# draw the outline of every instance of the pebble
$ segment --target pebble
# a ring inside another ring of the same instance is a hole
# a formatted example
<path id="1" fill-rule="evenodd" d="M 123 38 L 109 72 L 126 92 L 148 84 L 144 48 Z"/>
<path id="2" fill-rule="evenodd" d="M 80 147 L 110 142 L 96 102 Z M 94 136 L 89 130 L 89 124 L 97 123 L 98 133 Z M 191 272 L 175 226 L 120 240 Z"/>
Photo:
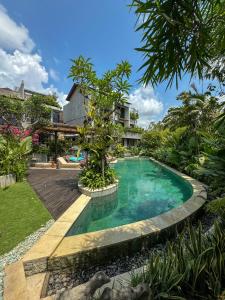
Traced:
<path id="1" fill-rule="evenodd" d="M 3 289 L 4 271 L 4 267 L 8 264 L 10 264 L 19 260 L 34 244 L 45 232 L 49 227 L 53 225 L 54 221 L 55 220 L 49 220 L 46 224 L 41 226 L 37 231 L 26 237 L 24 241 L 21 242 L 14 248 L 9 252 L 0 256 L 0 300 L 4 299 L 3 298 Z"/>

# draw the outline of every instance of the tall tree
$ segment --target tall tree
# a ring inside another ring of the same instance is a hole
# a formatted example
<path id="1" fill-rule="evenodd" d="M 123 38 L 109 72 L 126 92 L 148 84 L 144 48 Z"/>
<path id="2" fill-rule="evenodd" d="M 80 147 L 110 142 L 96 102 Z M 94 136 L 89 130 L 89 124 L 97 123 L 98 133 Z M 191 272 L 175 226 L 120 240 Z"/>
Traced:
<path id="1" fill-rule="evenodd" d="M 79 85 L 81 92 L 84 96 L 84 105 L 86 108 L 86 118 L 83 125 L 80 129 L 81 139 L 81 147 L 88 152 L 90 156 L 90 158 L 85 168 L 81 180 L 83 177 L 83 183 L 91 187 L 95 186 L 97 188 L 112 183 L 114 179 L 107 162 L 107 155 L 109 148 L 114 142 L 114 137 L 117 136 L 118 130 L 118 126 L 113 121 L 112 116 L 118 107 L 126 102 L 130 85 L 128 81 L 131 73 L 131 66 L 126 60 L 116 65 L 115 69 L 105 72 L 102 77 L 98 77 L 90 60 L 81 56 L 74 60 L 69 75 L 75 83 Z"/>
<path id="2" fill-rule="evenodd" d="M 51 110 L 48 106 L 58 106 L 56 99 L 52 96 L 33 95 L 28 99 L 24 101 L 19 98 L 8 97 L 1 95 L 0 98 L 0 115 L 2 119 L 5 124 L 12 125 L 20 129 L 20 130 L 24 130 L 28 128 L 33 131 L 47 125 L 50 121 Z"/>

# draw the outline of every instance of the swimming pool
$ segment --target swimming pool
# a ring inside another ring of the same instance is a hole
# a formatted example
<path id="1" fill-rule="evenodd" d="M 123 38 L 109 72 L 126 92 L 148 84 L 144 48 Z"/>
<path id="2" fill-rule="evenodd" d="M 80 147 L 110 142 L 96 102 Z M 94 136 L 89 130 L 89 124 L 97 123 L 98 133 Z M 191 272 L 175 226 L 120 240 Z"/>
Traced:
<path id="1" fill-rule="evenodd" d="M 178 175 L 148 159 L 143 159 L 127 159 L 119 161 L 114 167 L 119 180 L 119 187 L 117 193 L 107 196 L 99 198 L 93 198 L 80 216 L 73 225 L 67 234 L 69 236 L 111 228 L 144 220 L 157 216 L 181 205 L 192 196 L 193 191 L 191 184 L 186 181 Z"/>

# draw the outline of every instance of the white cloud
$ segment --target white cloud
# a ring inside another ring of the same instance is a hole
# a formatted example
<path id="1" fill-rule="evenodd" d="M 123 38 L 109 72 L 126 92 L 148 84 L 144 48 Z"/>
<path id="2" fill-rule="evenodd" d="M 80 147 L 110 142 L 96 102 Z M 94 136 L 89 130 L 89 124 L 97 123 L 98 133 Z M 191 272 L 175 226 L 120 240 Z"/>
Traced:
<path id="1" fill-rule="evenodd" d="M 142 127 L 146 127 L 150 124 L 148 123 L 152 121 L 163 111 L 163 103 L 159 100 L 155 94 L 153 89 L 150 85 L 146 87 L 141 87 L 137 88 L 134 92 L 129 95 L 129 100 L 128 100 L 132 105 L 132 106 L 138 110 L 139 114 L 140 117 L 138 121 L 138 125 Z"/>
<path id="2" fill-rule="evenodd" d="M 62 92 L 52 85 L 46 88 L 45 86 L 48 82 L 49 76 L 56 81 L 60 79 L 56 70 L 50 69 L 48 73 L 42 61 L 41 52 L 37 50 L 35 54 L 32 51 L 35 45 L 31 38 L 30 38 L 28 29 L 22 24 L 18 25 L 14 20 L 10 18 L 5 8 L 0 4 L 0 87 L 8 87 L 14 89 L 17 85 L 18 87 L 23 79 L 25 83 L 25 88 L 48 94 L 56 94 L 61 105 L 65 104 L 66 95 Z"/>
<path id="3" fill-rule="evenodd" d="M 66 104 L 66 100 L 67 94 L 63 94 L 65 93 L 59 91 L 57 88 L 52 85 L 49 86 L 51 87 L 49 87 L 44 90 L 45 92 L 45 93 L 53 95 L 51 94 L 55 94 L 57 96 L 59 104 L 62 106 Z"/>
<path id="4" fill-rule="evenodd" d="M 29 36 L 29 32 L 27 28 L 21 24 L 19 25 L 13 20 L 11 19 L 7 13 L 7 11 L 1 4 L 0 7 L 0 48 L 7 50 L 13 50 L 17 49 L 23 51 L 21 52 L 29 53 L 31 52 L 35 45 L 33 41 Z"/>
<path id="5" fill-rule="evenodd" d="M 4 49 L 0 49 L 0 86 L 5 87 L 13 88 L 19 85 L 22 79 L 23 79 L 27 88 L 37 91 L 43 90 L 43 84 L 48 82 L 48 74 L 45 68 L 42 64 L 42 58 L 37 54 L 33 54 L 23 53 L 16 49 L 12 54 L 7 53 Z"/>
<path id="6" fill-rule="evenodd" d="M 56 81 L 59 81 L 59 76 L 57 72 L 53 69 L 52 68 L 49 70 L 49 74 L 52 79 Z"/>

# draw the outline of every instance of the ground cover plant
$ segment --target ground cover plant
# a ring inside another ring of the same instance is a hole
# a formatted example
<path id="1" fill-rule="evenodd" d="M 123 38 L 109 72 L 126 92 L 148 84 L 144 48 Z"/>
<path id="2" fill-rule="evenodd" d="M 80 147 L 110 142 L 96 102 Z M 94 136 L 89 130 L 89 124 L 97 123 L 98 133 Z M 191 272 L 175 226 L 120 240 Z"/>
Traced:
<path id="1" fill-rule="evenodd" d="M 32 233 L 46 223 L 51 217 L 49 213 L 35 193 L 27 182 L 23 181 L 15 184 L 9 187 L 4 189 L 0 189 L 0 221 L 0 255 L 10 250 L 17 245 L 17 244 L 25 239 L 25 237 Z"/>
<path id="2" fill-rule="evenodd" d="M 165 252 L 153 254 L 150 258 L 145 271 L 140 274 L 132 276 L 131 285 L 135 286 L 141 283 L 148 283 L 150 294 L 148 299 L 180 299 L 223 299 L 221 295 L 225 287 L 225 230 L 224 223 L 220 220 L 214 224 L 214 229 L 213 234 L 203 235 L 201 225 L 196 229 L 189 225 L 188 235 L 180 234 L 175 242 L 168 243 Z"/>

